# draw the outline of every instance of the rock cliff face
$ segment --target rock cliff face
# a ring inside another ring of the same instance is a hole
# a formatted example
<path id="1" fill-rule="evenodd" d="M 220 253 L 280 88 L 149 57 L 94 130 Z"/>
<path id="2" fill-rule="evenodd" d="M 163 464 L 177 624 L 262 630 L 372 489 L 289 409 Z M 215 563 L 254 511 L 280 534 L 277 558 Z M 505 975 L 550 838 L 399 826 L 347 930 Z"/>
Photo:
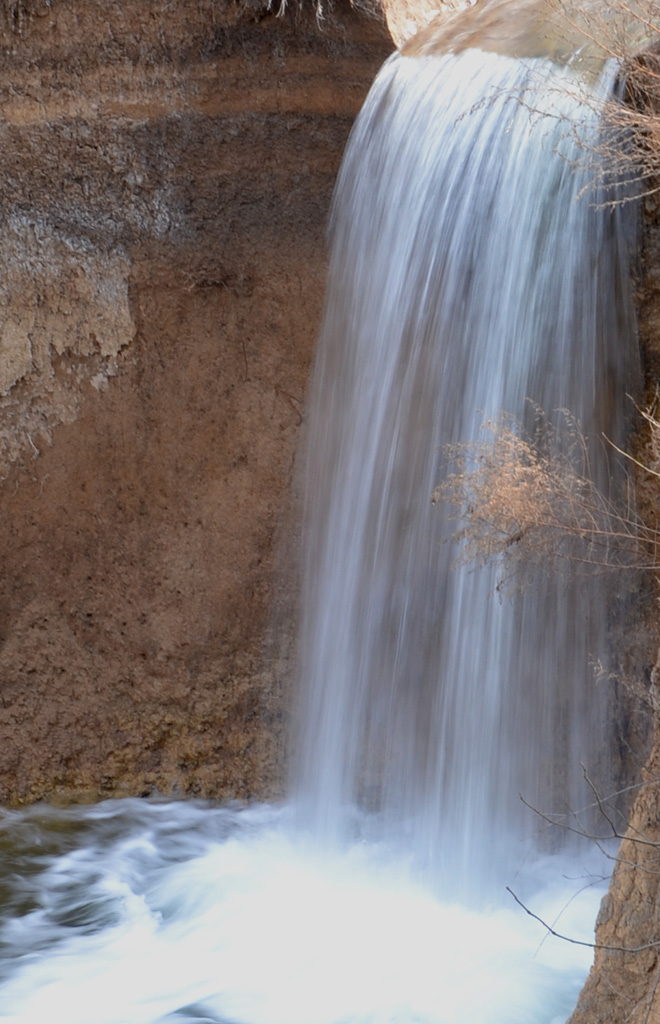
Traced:
<path id="1" fill-rule="evenodd" d="M 595 941 L 597 945 L 594 964 L 569 1024 L 657 1024 L 660 1020 L 660 742 L 656 739 L 632 813 L 629 828 L 618 853 L 609 891 L 602 901 L 596 927 Z M 660 668 L 656 666 L 652 690 L 656 704 L 660 696 Z M 607 823 L 603 821 L 603 832 L 607 835 Z"/>
<path id="2" fill-rule="evenodd" d="M 622 843 L 608 894 L 603 898 L 597 923 L 595 963 L 568 1024 L 657 1024 L 660 1019 L 660 788 L 660 754 L 657 744 L 645 772 L 646 779 L 634 807 L 627 838 Z"/>
<path id="3" fill-rule="evenodd" d="M 608 893 L 603 899 L 596 927 L 594 964 L 568 1024 L 660 1024 L 660 659 L 650 673 L 650 686 L 643 696 L 642 719 L 649 723 L 655 722 L 655 738 L 632 809 L 628 830 L 618 852 Z M 660 202 L 657 193 L 649 196 L 644 203 L 643 231 L 638 284 L 638 302 L 640 337 L 650 406 L 656 405 L 660 373 Z M 638 502 L 643 518 L 657 529 L 660 525 L 657 478 L 641 471 L 636 482 Z M 652 648 L 654 633 L 657 644 L 657 595 L 649 594 L 647 602 L 649 622 L 643 626 L 647 651 Z M 656 473 L 659 469 L 657 440 L 641 437 L 639 459 Z M 597 827 L 600 835 L 611 836 L 619 827 L 603 816 Z M 639 685 L 645 674 L 638 665 L 632 679 Z"/>
<path id="4" fill-rule="evenodd" d="M 324 235 L 333 184 L 349 128 L 380 63 L 392 48 L 382 24 L 340 5 L 319 25 L 313 11 L 291 9 L 280 19 L 252 0 L 14 0 L 0 11 L 0 802 L 19 802 L 58 794 L 91 796 L 151 792 L 266 797 L 279 786 L 291 598 L 286 577 L 276 584 L 277 552 L 283 524 L 292 529 L 292 466 L 324 288 Z M 279 608 L 278 635 L 267 644 L 272 605 Z"/>

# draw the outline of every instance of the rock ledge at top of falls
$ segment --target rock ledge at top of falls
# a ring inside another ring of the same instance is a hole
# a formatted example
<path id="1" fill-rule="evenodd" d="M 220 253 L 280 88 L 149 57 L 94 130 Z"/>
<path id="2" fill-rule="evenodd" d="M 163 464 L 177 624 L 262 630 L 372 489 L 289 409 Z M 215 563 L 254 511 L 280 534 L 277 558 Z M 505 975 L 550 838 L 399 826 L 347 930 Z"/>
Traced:
<path id="1" fill-rule="evenodd" d="M 589 0 L 439 0 L 381 0 L 393 40 L 405 55 L 414 56 L 447 52 L 457 52 L 473 47 L 519 58 L 546 57 L 560 63 L 571 63 L 587 77 L 597 76 L 606 60 L 612 57 L 624 58 L 644 49 L 660 35 L 660 16 L 645 3 L 599 3 Z"/>

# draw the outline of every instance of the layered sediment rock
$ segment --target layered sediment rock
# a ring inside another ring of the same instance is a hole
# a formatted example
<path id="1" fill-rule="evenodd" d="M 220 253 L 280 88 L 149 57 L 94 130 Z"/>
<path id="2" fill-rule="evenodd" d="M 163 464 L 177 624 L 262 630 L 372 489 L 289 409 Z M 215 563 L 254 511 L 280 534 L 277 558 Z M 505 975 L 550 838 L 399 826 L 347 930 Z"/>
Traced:
<path id="1" fill-rule="evenodd" d="M 0 801 L 20 802 L 46 796 L 173 792 L 264 798 L 279 786 L 291 598 L 286 577 L 276 582 L 278 538 L 292 529 L 292 466 L 324 288 L 324 234 L 334 180 L 348 131 L 378 66 L 392 47 L 381 24 L 340 5 L 324 23 L 311 11 L 292 9 L 280 19 L 259 3 L 78 0 L 20 0 L 3 6 L 0 18 L 0 590 Z M 273 605 L 281 610 L 274 647 L 267 644 Z"/>

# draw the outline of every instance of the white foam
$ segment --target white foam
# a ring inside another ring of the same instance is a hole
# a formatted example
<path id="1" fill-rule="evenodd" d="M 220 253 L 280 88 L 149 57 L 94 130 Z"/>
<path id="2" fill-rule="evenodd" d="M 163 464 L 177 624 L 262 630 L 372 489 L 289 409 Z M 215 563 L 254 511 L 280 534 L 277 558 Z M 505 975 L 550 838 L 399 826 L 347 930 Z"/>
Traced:
<path id="1" fill-rule="evenodd" d="M 39 953 L 44 907 L 22 918 L 24 953 L 0 988 L 0 1019 L 15 1024 L 42 1024 L 45 1020 L 70 1024 L 151 1024 L 198 1019 L 239 1024 L 556 1024 L 566 1018 L 588 967 L 591 951 L 552 939 L 503 892 L 501 902 L 480 912 L 440 900 L 414 877 L 407 862 L 394 858 L 382 846 L 361 842 L 329 853 L 302 841 L 286 824 L 287 812 L 233 812 L 199 807 L 191 821 L 190 805 L 172 804 L 160 808 L 129 801 L 134 813 L 111 842 L 102 834 L 76 852 L 52 859 L 40 885 L 53 942 Z M 519 880 L 526 898 L 540 914 L 552 921 L 582 883 L 563 879 L 560 860 L 546 862 L 534 883 Z M 599 894 L 591 888 L 567 906 L 559 925 L 571 936 L 588 940 Z M 82 929 L 54 922 L 63 911 L 85 907 L 92 922 L 96 908 L 99 923 Z M 13 922 L 5 920 L 0 936 L 8 939 Z M 228 833 L 224 839 L 214 840 L 213 831 Z M 59 897 L 53 890 L 54 878 L 60 881 Z M 115 804 L 118 817 L 125 805 Z"/>

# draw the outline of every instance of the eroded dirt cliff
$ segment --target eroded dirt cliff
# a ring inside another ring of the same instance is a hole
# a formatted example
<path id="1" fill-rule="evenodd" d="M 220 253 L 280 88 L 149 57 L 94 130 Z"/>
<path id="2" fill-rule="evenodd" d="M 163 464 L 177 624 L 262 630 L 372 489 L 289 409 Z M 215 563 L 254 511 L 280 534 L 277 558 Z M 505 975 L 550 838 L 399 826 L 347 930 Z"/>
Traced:
<path id="1" fill-rule="evenodd" d="M 379 64 L 392 49 L 382 24 L 341 4 L 320 24 L 312 10 L 289 9 L 281 19 L 251 0 L 17 0 L 0 7 L 0 787 L 0 802 L 21 802 L 46 796 L 176 792 L 226 797 L 266 797 L 279 787 L 292 598 L 286 575 L 276 573 L 282 526 L 292 529 L 292 466 L 324 288 L 324 235 L 333 185 L 347 134 Z M 277 636 L 269 636 L 272 608 L 279 608 Z"/>

